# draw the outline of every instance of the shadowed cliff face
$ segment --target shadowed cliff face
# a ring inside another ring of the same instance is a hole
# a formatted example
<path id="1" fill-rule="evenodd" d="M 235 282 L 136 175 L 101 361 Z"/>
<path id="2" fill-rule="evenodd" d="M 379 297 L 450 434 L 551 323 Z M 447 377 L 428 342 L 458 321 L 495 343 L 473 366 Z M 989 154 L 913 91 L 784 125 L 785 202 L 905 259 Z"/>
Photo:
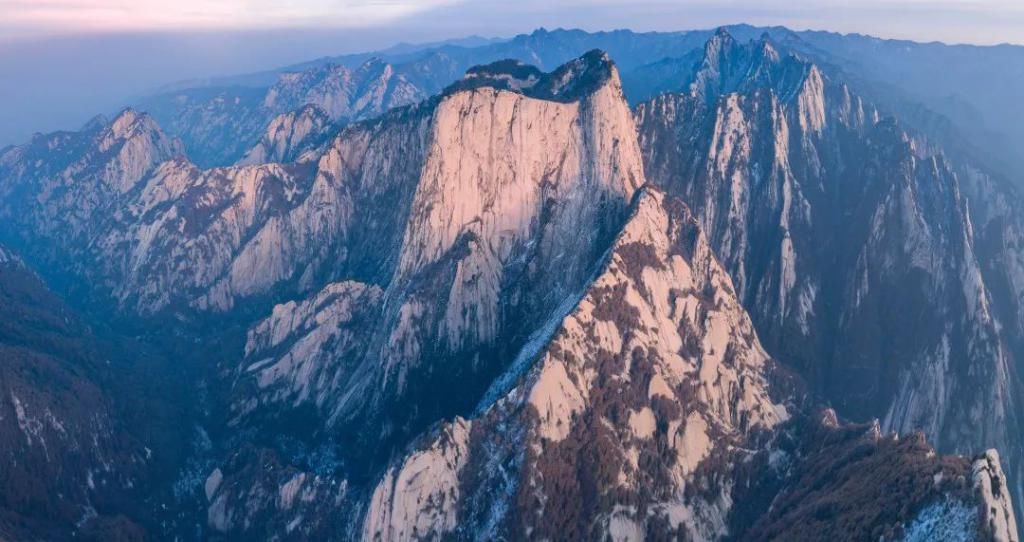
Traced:
<path id="1" fill-rule="evenodd" d="M 921 428 L 942 450 L 959 451 L 989 447 L 1021 449 L 1019 361 L 1013 345 L 1020 333 L 1003 325 L 1016 310 L 998 312 L 992 284 L 1000 284 L 1007 271 L 986 271 L 984 262 L 1018 259 L 1012 248 L 996 256 L 980 244 L 977 208 L 971 209 L 963 187 L 967 166 L 955 163 L 920 138 L 909 133 L 807 61 L 777 53 L 769 41 L 739 44 L 723 32 L 709 42 L 704 59 L 695 65 L 689 92 L 662 95 L 637 107 L 637 120 L 649 178 L 690 203 L 734 280 L 770 353 L 795 365 L 817 391 L 845 415 L 858 419 L 882 418 L 884 429 L 908 432 Z M 994 192 L 1008 194 L 988 177 L 975 171 Z M 1014 480 L 1020 479 L 1019 464 L 1012 458 L 1008 467 Z M 1012 236 L 1018 230 L 1010 224 L 1001 230 Z M 1019 307 L 1019 295 L 1003 300 Z"/>
<path id="2" fill-rule="evenodd" d="M 149 458 L 142 444 L 129 434 L 124 420 L 110 398 L 110 376 L 94 336 L 15 254 L 0 246 L 0 369 L 0 457 L 5 463 L 4 474 L 0 479 L 0 536 L 13 539 L 49 538 L 61 539 L 76 530 L 86 537 L 102 534 L 108 528 L 127 541 L 144 533 L 138 523 L 140 508 L 131 503 L 139 496 L 135 487 L 143 484 Z"/>

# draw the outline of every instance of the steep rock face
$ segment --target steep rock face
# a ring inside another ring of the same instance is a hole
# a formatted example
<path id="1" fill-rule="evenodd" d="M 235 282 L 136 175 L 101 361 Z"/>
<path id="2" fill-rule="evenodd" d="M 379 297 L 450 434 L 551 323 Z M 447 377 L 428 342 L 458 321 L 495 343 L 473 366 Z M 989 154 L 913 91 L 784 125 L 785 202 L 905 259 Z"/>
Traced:
<path id="1" fill-rule="evenodd" d="M 321 408 L 332 399 L 331 395 L 349 377 L 345 373 L 364 351 L 365 337 L 371 333 L 381 308 L 382 292 L 378 287 L 350 281 L 331 284 L 312 297 L 299 303 L 292 302 L 275 307 L 272 315 L 259 323 L 249 332 L 245 357 L 256 361 L 245 369 L 245 373 L 255 373 L 255 390 L 238 394 L 246 399 L 238 407 L 240 416 L 255 409 L 259 401 L 287 409 L 297 407 L 307 402 Z"/>
<path id="2" fill-rule="evenodd" d="M 252 281 L 269 281 L 280 277 L 272 274 L 284 264 L 264 261 L 267 273 L 257 276 L 241 276 L 232 269 L 244 242 L 250 240 L 260 228 L 294 206 L 299 198 L 308 195 L 308 167 L 272 165 L 202 171 L 187 162 L 178 160 L 163 163 L 146 182 L 135 198 L 125 203 L 124 209 L 114 215 L 114 220 L 97 233 L 98 240 L 94 247 L 95 258 L 104 263 L 104 278 L 122 304 L 138 312 L 151 315 L 178 300 L 205 308 L 230 308 L 233 299 L 229 292 L 253 288 Z M 276 258 L 289 256 L 279 246 Z M 127 254 L 126 258 L 115 258 L 116 254 Z"/>
<path id="3" fill-rule="evenodd" d="M 605 55 L 589 54 L 559 72 L 558 84 L 545 84 L 542 98 L 499 84 L 456 85 L 439 98 L 374 122 L 387 137 L 368 138 L 366 123 L 345 130 L 319 161 L 324 187 L 341 187 L 350 207 L 352 228 L 365 228 L 365 234 L 349 234 L 348 265 L 332 267 L 340 280 L 306 300 L 281 305 L 250 331 L 246 359 L 233 375 L 232 425 L 252 431 L 275 431 L 301 441 L 319 460 L 284 452 L 283 461 L 333 487 L 352 487 L 334 501 L 333 513 L 303 505 L 305 530 L 326 522 L 340 532 L 360 532 L 356 520 L 371 500 L 365 474 L 381 472 L 385 458 L 439 419 L 473 411 L 496 375 L 512 366 L 521 370 L 529 352 L 548 340 L 537 321 L 557 321 L 577 303 L 623 220 L 643 175 L 631 114 L 621 94 L 617 72 Z M 211 494 L 211 528 L 230 533 L 253 533 L 281 520 L 273 502 L 259 497 L 269 481 L 237 467 L 223 470 L 222 480 Z M 417 519 L 424 529 L 450 525 L 451 516 L 441 513 Z M 378 508 L 382 525 L 405 522 L 404 512 Z M 448 453 L 441 450 L 410 462 L 422 465 Z M 404 489 L 379 494 L 378 503 L 406 493 Z M 309 463 L 334 465 L 323 474 Z M 466 431 L 458 430 L 453 435 L 458 443 Z M 243 516 L 253 521 L 220 521 Z M 505 80 L 493 65 L 488 72 Z"/>
<path id="4" fill-rule="evenodd" d="M 189 89 L 152 97 L 143 101 L 140 107 L 151 112 L 168 131 L 182 139 L 190 159 L 201 166 L 226 166 L 246 157 L 260 141 L 261 134 L 278 131 L 270 124 L 280 124 L 279 115 L 297 115 L 307 105 L 317 106 L 333 124 L 372 118 L 390 109 L 415 103 L 429 96 L 436 88 L 424 90 L 412 82 L 406 74 L 396 72 L 393 66 L 376 59 L 370 59 L 358 67 L 330 64 L 315 66 L 299 71 L 281 73 L 270 87 L 235 86 L 224 88 L 207 88 Z M 245 163 L 254 163 L 248 158 Z"/>
<path id="5" fill-rule="evenodd" d="M 660 536 L 711 541 L 728 536 L 757 540 L 818 535 L 823 527 L 850 539 L 896 539 L 904 523 L 939 498 L 972 512 L 957 532 L 970 540 L 985 514 L 980 507 L 989 501 L 975 490 L 967 459 L 936 456 L 920 434 L 908 440 L 881 435 L 877 425 L 840 425 L 830 412 L 815 421 L 794 402 L 798 398 L 775 378 L 776 367 L 763 350 L 723 268 L 715 259 L 697 221 L 682 203 L 648 187 L 638 196 L 633 213 L 616 240 L 604 266 L 574 309 L 556 323 L 551 339 L 527 358 L 533 366 L 513 367 L 511 380 L 497 379 L 493 402 L 482 402 L 475 418 L 445 425 L 387 471 L 373 493 L 363 523 L 362 539 L 379 541 L 499 538 L 640 540 Z"/>
<path id="6" fill-rule="evenodd" d="M 98 118 L 79 132 L 62 132 L 37 136 L 28 144 L 8 149 L 0 157 L 0 218 L 6 225 L 4 233 L 25 247 L 28 256 L 49 258 L 64 251 L 79 251 L 90 242 L 95 225 L 110 213 L 118 200 L 134 190 L 156 165 L 181 153 L 181 143 L 163 134 L 151 117 L 127 108 L 110 122 Z M 32 242 L 31 236 L 48 240 L 49 249 Z"/>
<path id="7" fill-rule="evenodd" d="M 1007 182 L 968 163 L 960 166 L 958 170 L 964 193 L 967 197 L 981 272 L 990 293 L 992 313 L 999 324 L 1008 349 L 1016 361 L 1016 366 L 1010 368 L 1008 390 L 1020 409 L 1024 392 L 1024 385 L 1021 381 L 1023 359 L 1019 352 L 1024 352 L 1024 220 L 1017 210 L 1024 200 L 1024 196 Z M 1024 454 L 1024 443 L 1018 437 L 1015 447 L 1000 449 L 1004 456 L 1004 465 L 1010 475 L 1009 480 L 1014 495 L 1024 495 L 1024 466 L 1017 458 Z M 1017 426 L 1007 428 L 1011 433 L 1024 434 L 1024 417 L 1017 413 Z M 1017 500 L 1017 513 L 1021 513 L 1021 502 Z"/>
<path id="8" fill-rule="evenodd" d="M 393 540 L 438 539 L 457 528 L 457 512 L 460 496 L 459 475 L 466 465 L 471 424 L 461 419 L 456 419 L 452 424 L 445 427 L 439 437 L 426 449 L 417 451 L 405 458 L 400 466 L 389 471 L 376 487 L 370 501 L 362 531 L 363 540 Z"/>
<path id="9" fill-rule="evenodd" d="M 29 170 L 31 163 L 56 164 L 63 148 L 37 149 L 39 145 L 15 148 L 5 153 L 0 189 L 11 195 L 0 211 L 13 218 L 0 227 L 0 233 L 24 246 L 53 248 L 47 258 L 90 278 L 92 284 L 114 295 L 122 309 L 148 315 L 167 310 L 229 310 L 239 300 L 263 296 L 280 287 L 305 292 L 319 287 L 334 274 L 347 274 L 381 282 L 390 272 L 388 250 L 397 245 L 423 161 L 432 108 L 411 108 L 343 132 L 319 154 L 294 164 L 268 164 L 204 170 L 181 158 L 159 162 L 156 155 L 142 163 L 131 162 L 131 182 L 114 183 L 107 175 L 73 175 L 61 169 L 56 179 L 47 171 Z M 102 137 L 75 134 L 80 146 L 66 151 L 75 165 L 85 163 L 100 172 L 121 171 L 117 154 L 98 152 Z M 51 189 L 52 184 L 66 181 L 80 198 Z M 107 187 L 133 185 L 121 194 Z M 117 122 L 97 132 L 109 133 Z"/>
<path id="10" fill-rule="evenodd" d="M 287 111 L 296 110 L 305 105 L 315 105 L 325 112 L 332 120 L 365 118 L 376 115 L 393 107 L 414 103 L 426 97 L 401 74 L 396 74 L 393 66 L 376 59 L 372 59 L 353 70 L 341 65 L 330 64 L 300 72 L 282 74 L 275 85 L 270 88 L 264 98 L 263 105 L 268 110 Z"/>
<path id="11" fill-rule="evenodd" d="M 883 418 L 885 429 L 906 432 L 921 429 L 943 450 L 969 451 L 993 446 L 1005 450 L 1019 450 L 1019 384 L 1014 353 L 1008 347 L 979 258 L 975 230 L 956 166 L 856 97 L 846 85 L 830 80 L 815 66 L 794 56 L 781 57 L 766 40 L 741 46 L 721 32 L 707 44 L 705 59 L 697 66 L 689 92 L 663 95 L 639 106 L 636 115 L 649 178 L 690 203 L 728 269 L 770 352 L 793 363 L 843 414 L 860 419 Z M 920 312 L 913 316 L 905 314 L 909 306 Z"/>
<path id="12" fill-rule="evenodd" d="M 997 541 L 1018 542 L 1019 540 L 1012 500 L 1010 496 L 1006 478 L 1001 467 L 999 455 L 996 450 L 988 450 L 972 463 L 972 480 L 975 488 L 982 500 L 979 505 L 980 525 L 981 532 Z"/>
<path id="13" fill-rule="evenodd" d="M 282 163 L 295 161 L 302 152 L 322 142 L 331 125 L 330 118 L 326 112 L 315 105 L 307 105 L 298 110 L 281 114 L 274 118 L 267 127 L 265 134 L 255 146 L 247 152 L 237 165 L 252 165 L 276 162 Z"/>
<path id="14" fill-rule="evenodd" d="M 756 431 L 769 429 L 788 417 L 786 409 L 769 398 L 766 381 L 768 358 L 758 343 L 750 321 L 735 298 L 728 275 L 718 265 L 694 220 L 680 203 L 649 189 L 638 198 L 634 213 L 615 243 L 607 264 L 573 312 L 565 318 L 528 375 L 507 397 L 518 398 L 524 440 L 514 446 L 521 455 L 517 483 L 507 505 L 519 521 L 503 525 L 517 536 L 587 538 L 605 535 L 635 539 L 649 532 L 677 533 L 702 540 L 725 534 L 732 484 L 700 468 L 737 460 L 736 452 Z M 513 406 L 500 404 L 495 413 Z M 587 465 L 581 472 L 572 466 Z"/>
<path id="15" fill-rule="evenodd" d="M 394 242 L 381 242 L 380 232 L 373 247 L 358 251 L 364 259 L 375 253 L 386 265 L 361 274 L 385 285 L 383 296 L 387 301 L 375 321 L 359 319 L 367 327 L 354 360 L 344 363 L 348 377 L 331 379 L 319 395 L 332 403 L 324 407 L 325 421 L 350 427 L 372 443 L 392 433 L 404 435 L 444 411 L 470 409 L 491 379 L 532 331 L 533 318 L 554 313 L 568 300 L 577 298 L 622 219 L 632 195 L 643 179 L 630 113 L 622 98 L 614 67 L 601 55 L 584 59 L 588 67 L 604 71 L 596 86 L 573 101 L 557 102 L 484 86 L 449 91 L 427 117 L 423 158 L 415 176 L 401 184 L 415 187 L 405 215 L 390 213 L 402 220 L 384 228 Z M 400 403 L 458 382 L 464 387 L 461 397 L 426 400 L 422 411 L 392 410 Z M 379 162 L 368 161 L 380 151 L 371 147 L 365 151 L 361 168 L 347 174 L 353 177 L 382 177 L 396 183 Z M 256 329 L 249 339 L 267 342 L 266 330 Z M 336 321 L 323 322 L 323 334 L 332 335 Z M 250 363 L 260 363 L 260 355 L 250 355 Z M 367 266 L 354 266 L 355 277 Z"/>
<path id="16" fill-rule="evenodd" d="M 0 246 L 0 433 L 0 458 L 5 465 L 0 481 L 0 538 L 15 540 L 43 539 L 68 541 L 76 537 L 102 537 L 105 528 L 124 541 L 143 536 L 143 529 L 124 514 L 138 512 L 132 489 L 140 482 L 148 455 L 142 446 L 127 434 L 101 381 L 102 359 L 89 332 L 14 253 Z"/>

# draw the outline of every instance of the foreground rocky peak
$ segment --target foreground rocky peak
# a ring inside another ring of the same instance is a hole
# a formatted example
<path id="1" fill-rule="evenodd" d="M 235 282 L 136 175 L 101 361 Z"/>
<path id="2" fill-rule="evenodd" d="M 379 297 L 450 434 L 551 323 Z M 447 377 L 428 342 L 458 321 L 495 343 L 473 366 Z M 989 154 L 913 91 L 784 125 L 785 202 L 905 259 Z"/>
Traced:
<path id="1" fill-rule="evenodd" d="M 475 539 L 482 537 L 640 540 L 660 534 L 704 541 L 732 537 L 754 540 L 812 536 L 830 529 L 835 536 L 895 539 L 903 531 L 940 514 L 951 536 L 1000 540 L 1009 516 L 1004 504 L 983 494 L 994 479 L 964 458 L 938 457 L 919 434 L 905 440 L 881 434 L 877 425 L 843 425 L 829 412 L 817 418 L 796 402 L 761 346 L 726 272 L 715 259 L 695 217 L 680 202 L 647 187 L 638 196 L 632 212 L 598 274 L 574 308 L 540 332 L 469 419 L 458 418 L 436 430 L 387 471 L 373 493 L 361 530 L 364 540 Z M 832 502 L 827 522 L 810 515 L 822 502 Z M 880 498 L 878 489 L 896 478 L 903 481 Z M 930 511 L 934 502 L 946 502 L 953 510 Z"/>
<path id="2" fill-rule="evenodd" d="M 705 539 L 724 531 L 729 499 L 719 494 L 700 496 L 700 467 L 708 457 L 726 458 L 732 454 L 730 443 L 738 444 L 756 431 L 770 428 L 789 417 L 784 406 L 773 404 L 766 391 L 767 357 L 756 341 L 751 324 L 733 295 L 727 274 L 716 264 L 698 227 L 683 205 L 647 188 L 638 195 L 631 214 L 594 279 L 569 313 L 556 315 L 493 386 L 474 421 L 457 421 L 441 435 L 455 441 L 446 447 L 450 459 L 420 465 L 409 461 L 387 476 L 377 488 L 364 525 L 364 539 L 409 540 L 416 525 L 427 525 L 439 536 L 449 531 L 466 540 L 490 532 L 513 538 L 634 537 L 657 525 L 660 530 Z M 407 484 L 414 468 L 441 484 L 414 492 Z M 417 495 L 437 494 L 437 509 L 420 507 Z M 514 437 L 502 443 L 499 431 Z M 572 465 L 589 465 L 584 474 Z"/>
<path id="3" fill-rule="evenodd" d="M 351 234 L 353 262 L 335 269 L 344 281 L 328 285 L 310 301 L 281 305 L 250 332 L 247 358 L 236 374 L 232 423 L 244 427 L 263 427 L 267 420 L 290 420 L 305 412 L 302 431 L 332 435 L 332 441 L 344 444 L 345 464 L 356 469 L 381 469 L 380 461 L 438 420 L 475 411 L 500 373 L 521 370 L 547 339 L 537 320 L 557 322 L 579 301 L 625 219 L 643 175 L 631 114 L 618 89 L 606 84 L 572 102 L 553 101 L 485 85 L 451 91 L 435 101 L 344 130 L 322 157 L 318 168 L 336 173 L 317 178 L 313 189 L 345 188 L 339 195 L 361 202 L 340 209 L 361 214 L 349 228 L 372 228 L 373 236 Z M 247 494 L 229 490 L 211 496 L 219 519 L 227 516 Z M 233 522 L 220 527 L 229 531 L 244 528 Z M 253 481 L 233 483 L 241 490 Z"/>
<path id="4" fill-rule="evenodd" d="M 375 234 L 391 241 L 362 246 L 349 272 L 386 285 L 383 298 L 389 300 L 376 322 L 362 321 L 372 339 L 356 346 L 365 350 L 338 355 L 358 359 L 343 364 L 346 374 L 338 379 L 306 374 L 307 397 L 329 397 L 325 422 L 368 425 L 392 408 L 391 404 L 434 383 L 434 391 L 462 379 L 463 398 L 439 406 L 456 411 L 470 409 L 505 359 L 532 332 L 532 315 L 549 315 L 580 294 L 644 178 L 630 113 L 620 94 L 601 89 L 572 103 L 543 100 L 488 86 L 449 92 L 429 110 L 403 114 L 418 127 L 394 127 L 395 132 L 418 135 L 417 143 L 403 146 L 404 155 L 414 159 L 400 177 L 390 173 L 398 164 L 378 161 L 385 156 L 377 147 L 391 142 L 371 141 L 371 147 L 351 148 L 360 127 L 345 131 L 321 160 L 321 167 L 337 167 L 337 176 L 323 177 L 324 184 L 364 178 L 361 192 L 345 196 L 364 198 L 395 185 L 388 214 L 365 210 L 377 225 Z M 305 341 L 309 330 L 296 329 L 294 340 Z M 402 424 L 418 423 L 425 413 L 416 413 Z M 383 433 L 408 432 L 402 425 Z M 260 387 L 276 388 L 273 379 Z M 292 378 L 281 374 L 282 384 Z"/>

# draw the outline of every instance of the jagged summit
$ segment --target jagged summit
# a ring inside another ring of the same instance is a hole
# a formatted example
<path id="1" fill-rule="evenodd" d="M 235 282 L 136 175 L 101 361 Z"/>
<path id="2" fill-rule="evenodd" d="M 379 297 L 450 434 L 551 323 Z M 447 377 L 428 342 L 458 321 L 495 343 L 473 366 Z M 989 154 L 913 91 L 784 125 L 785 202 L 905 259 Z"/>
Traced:
<path id="1" fill-rule="evenodd" d="M 609 82 L 617 86 L 621 86 L 617 69 L 607 53 L 596 49 L 590 51 L 579 57 L 564 64 L 550 73 L 545 73 L 534 67 L 512 59 L 501 60 L 493 63 L 470 68 L 463 79 L 448 88 L 444 94 L 449 94 L 464 90 L 488 87 L 520 93 L 533 98 L 564 102 L 576 101 L 593 93 Z"/>
<path id="2" fill-rule="evenodd" d="M 271 121 L 261 139 L 236 165 L 253 165 L 273 162 L 282 163 L 293 161 L 303 152 L 324 141 L 331 132 L 332 122 L 328 113 L 316 104 L 306 104 L 297 110 L 279 115 Z"/>
<path id="3" fill-rule="evenodd" d="M 162 137 L 162 130 L 156 120 L 151 117 L 148 113 L 139 111 L 131 107 L 127 107 L 121 111 L 107 123 L 103 127 L 109 137 L 117 139 L 125 139 L 139 135 L 143 135 L 153 137 Z"/>
<path id="4" fill-rule="evenodd" d="M 812 77 L 821 77 L 818 68 L 809 62 L 792 53 L 781 54 L 768 35 L 764 35 L 758 40 L 740 43 L 723 27 L 705 44 L 703 57 L 696 67 L 694 76 L 689 88 L 691 94 L 700 97 L 707 103 L 716 100 L 720 95 L 767 87 L 784 99 L 790 99 L 797 95 L 804 81 Z"/>

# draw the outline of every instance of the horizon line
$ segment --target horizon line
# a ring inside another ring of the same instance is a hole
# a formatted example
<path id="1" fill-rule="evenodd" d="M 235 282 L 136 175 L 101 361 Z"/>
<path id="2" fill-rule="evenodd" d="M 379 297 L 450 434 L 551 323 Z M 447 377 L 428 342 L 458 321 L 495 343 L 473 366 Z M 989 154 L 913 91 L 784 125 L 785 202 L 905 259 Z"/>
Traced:
<path id="1" fill-rule="evenodd" d="M 818 27 L 779 24 L 761 25 L 741 21 L 719 25 L 669 30 L 639 30 L 628 27 L 606 28 L 593 28 L 539 25 L 529 30 L 506 35 L 488 35 L 480 33 L 454 34 L 445 38 L 418 41 L 398 40 L 385 47 L 368 50 L 361 50 L 353 54 L 376 52 L 403 46 L 421 47 L 433 45 L 444 45 L 448 42 L 476 38 L 488 41 L 509 41 L 539 32 L 578 31 L 591 34 L 600 33 L 629 32 L 636 34 L 679 34 L 695 32 L 712 32 L 719 28 L 747 27 L 757 29 L 782 29 L 797 33 L 822 33 L 845 37 L 860 37 L 886 42 L 909 43 L 920 45 L 940 45 L 950 47 L 976 47 L 981 48 L 1024 47 L 1024 42 L 1001 41 L 988 43 L 902 37 L 888 37 L 864 31 L 847 32 Z M 187 36 L 265 34 L 300 32 L 338 33 L 343 32 L 371 32 L 389 29 L 400 30 L 409 25 L 403 24 L 376 24 L 356 27 L 331 25 L 292 25 L 241 27 L 221 27 L 110 29 L 82 30 L 70 32 L 61 32 L 0 36 L 0 48 L 13 44 L 22 46 L 34 43 L 43 43 L 110 38 Z M 476 46 L 453 45 L 469 48 Z"/>

